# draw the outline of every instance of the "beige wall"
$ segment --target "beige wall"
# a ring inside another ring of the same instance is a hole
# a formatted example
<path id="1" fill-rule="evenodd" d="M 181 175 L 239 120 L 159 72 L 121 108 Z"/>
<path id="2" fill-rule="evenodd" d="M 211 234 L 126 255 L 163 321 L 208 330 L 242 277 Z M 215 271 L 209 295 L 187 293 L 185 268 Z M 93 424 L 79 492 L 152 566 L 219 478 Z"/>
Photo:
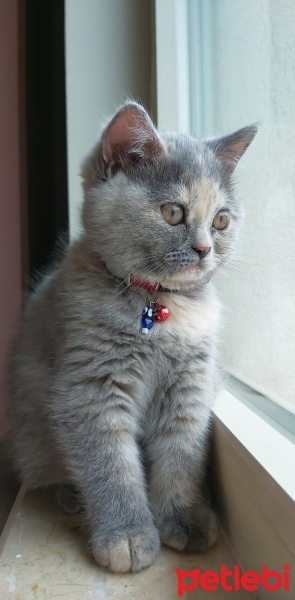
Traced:
<path id="1" fill-rule="evenodd" d="M 68 177 L 70 230 L 72 238 L 79 231 L 79 217 L 82 198 L 79 172 L 82 159 L 94 144 L 99 132 L 101 122 L 123 101 L 129 96 L 142 101 L 149 109 L 151 102 L 151 14 L 153 6 L 152 0 L 66 0 L 66 76 Z"/>
<path id="2" fill-rule="evenodd" d="M 0 436 L 4 430 L 5 376 L 8 350 L 19 312 L 21 297 L 21 251 L 20 228 L 20 190 L 19 167 L 19 119 L 18 60 L 18 0 L 1 0 L 0 7 L 0 157 L 0 275 L 1 279 L 0 290 Z"/>

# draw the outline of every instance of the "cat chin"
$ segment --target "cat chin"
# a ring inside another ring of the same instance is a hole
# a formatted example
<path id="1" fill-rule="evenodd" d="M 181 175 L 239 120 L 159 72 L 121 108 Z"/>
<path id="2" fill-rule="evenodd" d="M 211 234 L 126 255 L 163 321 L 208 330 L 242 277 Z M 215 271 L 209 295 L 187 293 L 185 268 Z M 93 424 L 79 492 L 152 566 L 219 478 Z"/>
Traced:
<path id="1" fill-rule="evenodd" d="M 152 284 L 155 283 L 159 283 L 164 288 L 174 290 L 189 290 L 207 283 L 210 281 L 213 271 L 205 271 L 203 266 L 199 266 L 197 263 L 188 267 L 183 268 L 172 275 L 168 275 L 164 278 L 160 276 L 155 275 L 148 277 L 143 273 L 136 273 L 135 275 L 144 281 Z M 108 270 L 111 274 L 120 279 L 124 280 L 128 287 L 130 284 L 130 272 L 127 272 L 125 276 L 122 274 L 122 270 L 110 261 L 106 260 L 105 263 Z"/>
<path id="2" fill-rule="evenodd" d="M 205 272 L 195 268 L 194 269 L 190 268 L 190 270 L 186 269 L 186 272 L 180 272 L 175 275 L 161 280 L 161 286 L 169 289 L 182 290 L 187 290 L 203 285 L 207 283 L 211 280 L 212 272 Z"/>

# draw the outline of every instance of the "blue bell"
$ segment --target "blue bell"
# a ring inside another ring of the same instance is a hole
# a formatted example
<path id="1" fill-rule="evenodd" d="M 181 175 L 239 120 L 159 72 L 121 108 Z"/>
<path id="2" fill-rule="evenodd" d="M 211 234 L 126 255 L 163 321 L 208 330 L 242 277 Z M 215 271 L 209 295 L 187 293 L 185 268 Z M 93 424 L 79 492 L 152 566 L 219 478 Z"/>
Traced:
<path id="1" fill-rule="evenodd" d="M 141 324 L 142 328 L 142 334 L 146 334 L 150 331 L 154 324 L 154 312 L 155 312 L 152 306 L 146 306 L 142 314 Z"/>

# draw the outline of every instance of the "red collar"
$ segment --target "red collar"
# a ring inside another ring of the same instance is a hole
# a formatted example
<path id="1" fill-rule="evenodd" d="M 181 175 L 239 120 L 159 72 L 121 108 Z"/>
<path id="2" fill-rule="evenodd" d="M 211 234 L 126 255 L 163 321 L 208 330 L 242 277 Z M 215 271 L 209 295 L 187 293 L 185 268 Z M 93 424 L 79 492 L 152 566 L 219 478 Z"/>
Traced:
<path id="1" fill-rule="evenodd" d="M 146 290 L 152 292 L 158 291 L 161 286 L 160 282 L 153 283 L 146 281 L 142 280 L 138 277 L 135 276 L 131 274 L 130 277 L 130 285 L 134 287 L 138 287 Z"/>

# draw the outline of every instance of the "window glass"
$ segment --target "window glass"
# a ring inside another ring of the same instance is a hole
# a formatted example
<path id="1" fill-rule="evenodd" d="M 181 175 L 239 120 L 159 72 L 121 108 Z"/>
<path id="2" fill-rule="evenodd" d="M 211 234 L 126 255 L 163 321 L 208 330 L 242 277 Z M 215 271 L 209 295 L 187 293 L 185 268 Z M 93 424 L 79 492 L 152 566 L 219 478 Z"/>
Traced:
<path id="1" fill-rule="evenodd" d="M 202 58 L 203 68 L 202 91 L 205 131 L 201 131 L 207 135 L 228 133 L 245 125 L 259 121 L 261 125 L 257 137 L 236 169 L 236 192 L 243 198 L 246 214 L 237 253 L 230 266 L 216 279 L 225 308 L 223 334 L 223 354 L 225 366 L 230 373 L 295 412 L 295 155 L 295 1 L 288 0 L 206 0 L 206 14 L 201 15 L 203 36 L 206 40 Z M 200 22 L 196 23 L 196 31 L 200 32 Z"/>

